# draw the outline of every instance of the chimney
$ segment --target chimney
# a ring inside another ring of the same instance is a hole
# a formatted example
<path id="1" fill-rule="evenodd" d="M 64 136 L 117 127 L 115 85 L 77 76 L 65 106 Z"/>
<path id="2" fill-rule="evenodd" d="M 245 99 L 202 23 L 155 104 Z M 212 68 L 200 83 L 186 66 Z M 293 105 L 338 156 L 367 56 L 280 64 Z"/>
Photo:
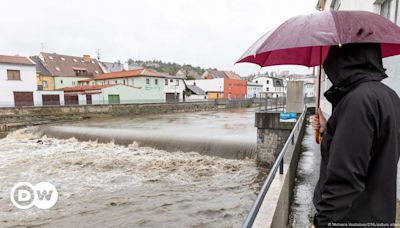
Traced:
<path id="1" fill-rule="evenodd" d="M 90 55 L 84 54 L 83 57 L 83 61 L 86 63 L 92 62 L 91 61 Z"/>

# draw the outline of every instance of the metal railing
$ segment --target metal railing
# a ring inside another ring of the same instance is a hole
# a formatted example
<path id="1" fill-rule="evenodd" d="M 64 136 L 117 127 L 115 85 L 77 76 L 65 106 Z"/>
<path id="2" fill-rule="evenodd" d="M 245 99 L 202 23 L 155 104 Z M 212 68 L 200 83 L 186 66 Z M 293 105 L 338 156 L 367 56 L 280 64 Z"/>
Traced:
<path id="1" fill-rule="evenodd" d="M 306 107 L 301 115 L 298 119 L 287 140 L 279 154 L 265 181 L 250 211 L 243 224 L 242 228 L 251 228 L 256 218 L 260 208 L 267 193 L 275 177 L 279 168 L 279 174 L 283 176 L 284 170 L 284 157 L 290 145 L 294 145 L 296 133 L 300 132 L 301 125 L 303 122 L 307 111 Z"/>

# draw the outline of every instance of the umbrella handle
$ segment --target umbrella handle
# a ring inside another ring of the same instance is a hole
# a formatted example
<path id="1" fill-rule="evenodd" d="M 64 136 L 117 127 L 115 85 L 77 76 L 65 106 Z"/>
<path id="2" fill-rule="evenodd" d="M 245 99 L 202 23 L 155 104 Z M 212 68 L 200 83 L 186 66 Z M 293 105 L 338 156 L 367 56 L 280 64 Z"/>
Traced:
<path id="1" fill-rule="evenodd" d="M 319 129 L 316 129 L 315 132 L 315 140 L 317 144 L 320 144 L 321 142 L 321 135 Z M 319 120 L 319 115 L 317 113 L 316 118 L 318 118 Z"/>

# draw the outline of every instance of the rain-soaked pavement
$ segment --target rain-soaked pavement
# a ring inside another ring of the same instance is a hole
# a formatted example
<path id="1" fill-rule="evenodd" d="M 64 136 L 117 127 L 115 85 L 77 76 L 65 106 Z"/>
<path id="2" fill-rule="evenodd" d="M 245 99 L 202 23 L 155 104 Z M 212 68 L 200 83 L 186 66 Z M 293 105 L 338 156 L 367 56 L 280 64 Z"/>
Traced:
<path id="1" fill-rule="evenodd" d="M 214 112 L 184 113 L 138 117 L 88 120 L 71 124 L 64 124 L 61 128 L 69 128 L 80 132 L 118 134 L 151 137 L 158 147 L 144 146 L 132 141 L 121 146 L 112 142 L 103 143 L 96 141 L 81 141 L 74 138 L 65 137 L 65 139 L 50 137 L 41 134 L 39 128 L 28 128 L 16 131 L 0 141 L 0 227 L 240 227 L 254 200 L 265 176 L 265 170 L 258 168 L 253 159 L 237 159 L 238 152 L 225 144 L 233 143 L 247 145 L 245 150 L 250 150 L 256 144 L 256 130 L 254 126 L 254 109 Z M 33 208 L 24 211 L 15 207 L 10 203 L 10 191 L 13 185 L 24 180 L 33 184 L 44 181 L 54 184 L 59 192 L 58 204 L 48 210 Z M 160 148 L 168 141 L 156 141 L 160 136 L 170 140 L 183 139 L 173 142 L 201 141 L 220 146 L 228 157 L 237 158 L 232 159 L 203 155 L 194 150 L 183 152 L 179 149 L 169 152 Z"/>
<path id="2" fill-rule="evenodd" d="M 314 132 L 310 124 L 307 124 L 306 130 L 302 144 L 302 151 L 300 155 L 297 172 L 297 175 L 295 179 L 294 198 L 293 202 L 291 206 L 291 212 L 289 220 L 289 225 L 294 228 L 301 227 L 311 227 L 311 223 L 315 210 L 312 201 L 313 196 L 314 188 L 319 177 L 320 154 L 320 150 L 319 145 L 315 144 Z"/>

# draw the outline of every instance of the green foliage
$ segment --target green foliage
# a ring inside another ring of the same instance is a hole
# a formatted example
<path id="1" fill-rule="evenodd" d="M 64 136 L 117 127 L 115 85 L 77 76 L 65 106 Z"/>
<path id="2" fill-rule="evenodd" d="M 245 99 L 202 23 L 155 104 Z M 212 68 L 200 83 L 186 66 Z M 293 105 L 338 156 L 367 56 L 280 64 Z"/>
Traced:
<path id="1" fill-rule="evenodd" d="M 183 92 L 185 96 L 190 97 L 192 94 L 193 93 L 189 90 L 186 90 Z"/>
<path id="2" fill-rule="evenodd" d="M 148 60 L 144 61 L 142 60 L 138 60 L 128 59 L 128 64 L 133 65 L 137 65 L 145 67 L 156 70 L 160 72 L 162 72 L 167 73 L 171 75 L 175 75 L 178 71 L 182 69 L 186 75 L 188 71 L 194 71 L 201 75 L 207 70 L 200 67 L 195 67 L 189 64 L 185 64 L 181 65 L 182 64 L 167 62 L 169 63 L 163 62 L 160 60 Z M 195 78 L 191 77 L 191 78 L 194 78 L 188 80 L 193 80 Z"/>

